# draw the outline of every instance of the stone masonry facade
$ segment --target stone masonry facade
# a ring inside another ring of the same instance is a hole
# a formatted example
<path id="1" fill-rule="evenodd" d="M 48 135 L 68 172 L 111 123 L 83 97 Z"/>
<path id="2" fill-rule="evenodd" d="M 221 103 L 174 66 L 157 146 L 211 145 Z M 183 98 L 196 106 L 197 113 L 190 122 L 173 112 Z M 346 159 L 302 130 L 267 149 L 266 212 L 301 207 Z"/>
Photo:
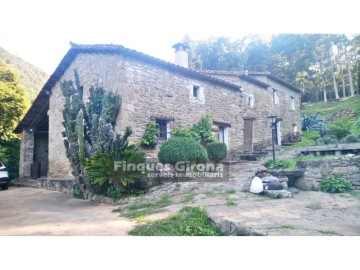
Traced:
<path id="1" fill-rule="evenodd" d="M 73 179 L 69 162 L 66 156 L 61 133 L 63 129 L 63 115 L 64 99 L 60 87 L 60 82 L 67 80 L 74 80 L 73 69 L 77 69 L 84 92 L 84 99 L 88 100 L 88 90 L 91 85 L 102 85 L 106 91 L 111 91 L 121 96 L 121 109 L 116 121 L 115 130 L 122 135 L 128 125 L 132 128 L 133 134 L 130 139 L 133 142 L 138 142 L 143 135 L 147 123 L 156 118 L 169 119 L 171 128 L 172 129 L 180 125 L 188 127 L 198 122 L 203 115 L 208 114 L 215 123 L 224 123 L 228 128 L 228 147 L 230 154 L 243 152 L 244 145 L 243 140 L 244 118 L 248 117 L 254 119 L 253 144 L 268 144 L 271 140 L 271 132 L 267 120 L 269 114 L 273 113 L 283 118 L 281 129 L 283 134 L 292 133 L 294 124 L 300 125 L 300 99 L 297 93 L 280 85 L 276 86 L 279 91 L 281 100 L 278 105 L 274 105 L 271 99 L 272 91 L 265 89 L 234 76 L 225 78 L 217 77 L 241 86 L 241 91 L 220 83 L 213 82 L 172 69 L 124 54 L 79 53 L 71 62 L 62 75 L 56 82 L 50 91 L 48 115 L 49 119 L 48 170 L 48 179 Z M 290 95 L 296 96 L 296 106 L 295 111 L 290 111 Z M 25 133 L 22 147 L 30 147 L 31 136 Z M 247 106 L 247 97 L 250 95 L 254 97 L 254 103 L 252 107 Z M 199 97 L 194 98 L 193 93 L 194 84 L 200 89 Z M 153 152 L 150 156 L 156 156 Z M 24 155 L 23 161 L 27 161 Z"/>

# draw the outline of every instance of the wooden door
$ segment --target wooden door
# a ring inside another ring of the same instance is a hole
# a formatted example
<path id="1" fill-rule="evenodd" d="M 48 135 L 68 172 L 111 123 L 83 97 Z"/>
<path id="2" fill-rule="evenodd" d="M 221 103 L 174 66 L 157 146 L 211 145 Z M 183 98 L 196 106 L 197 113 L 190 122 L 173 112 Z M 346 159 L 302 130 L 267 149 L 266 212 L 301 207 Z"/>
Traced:
<path id="1" fill-rule="evenodd" d="M 244 152 L 252 152 L 253 150 L 253 120 L 251 119 L 244 119 Z"/>

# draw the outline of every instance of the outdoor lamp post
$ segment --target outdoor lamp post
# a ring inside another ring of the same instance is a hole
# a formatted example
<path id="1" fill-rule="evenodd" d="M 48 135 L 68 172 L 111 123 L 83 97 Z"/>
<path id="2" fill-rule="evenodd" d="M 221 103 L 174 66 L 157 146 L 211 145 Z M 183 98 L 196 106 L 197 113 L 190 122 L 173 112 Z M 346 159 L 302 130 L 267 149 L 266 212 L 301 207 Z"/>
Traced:
<path id="1" fill-rule="evenodd" d="M 275 160 L 275 130 L 276 128 L 277 116 L 272 114 L 271 115 L 267 117 L 268 121 L 269 124 L 272 131 L 272 148 L 273 160 Z"/>

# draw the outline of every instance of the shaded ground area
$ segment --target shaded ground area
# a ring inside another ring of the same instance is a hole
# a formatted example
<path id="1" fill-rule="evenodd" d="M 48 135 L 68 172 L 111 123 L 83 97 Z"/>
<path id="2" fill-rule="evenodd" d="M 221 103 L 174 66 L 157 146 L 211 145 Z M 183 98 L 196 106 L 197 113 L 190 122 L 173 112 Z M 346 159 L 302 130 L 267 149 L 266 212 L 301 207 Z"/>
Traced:
<path id="1" fill-rule="evenodd" d="M 11 187 L 6 191 L 0 191 L 0 235 L 69 235 L 73 236 L 84 235 L 92 236 L 103 235 L 126 235 L 134 227 L 135 223 L 125 218 L 119 217 L 112 212 L 113 206 L 105 204 L 98 204 L 88 201 L 75 199 L 70 195 L 58 192 L 29 188 L 21 188 Z"/>
<path id="2" fill-rule="evenodd" d="M 241 186 L 237 183 L 187 183 L 169 183 L 154 189 L 144 197 L 123 201 L 119 211 L 121 215 L 130 216 L 140 222 L 147 222 L 168 217 L 186 206 L 200 206 L 206 208 L 210 217 L 226 234 L 237 235 L 337 235 L 360 235 L 360 193 L 350 194 L 329 194 L 321 192 L 293 190 L 293 198 L 274 199 L 241 191 Z"/>

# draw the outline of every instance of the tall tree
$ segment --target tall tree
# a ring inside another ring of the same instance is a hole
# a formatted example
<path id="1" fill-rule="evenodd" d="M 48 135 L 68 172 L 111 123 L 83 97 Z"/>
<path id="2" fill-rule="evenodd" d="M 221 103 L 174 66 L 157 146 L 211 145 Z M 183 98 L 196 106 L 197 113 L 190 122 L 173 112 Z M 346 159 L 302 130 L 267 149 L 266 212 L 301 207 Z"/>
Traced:
<path id="1" fill-rule="evenodd" d="M 18 123 L 25 113 L 29 107 L 29 100 L 27 96 L 27 92 L 25 88 L 19 83 L 19 78 L 17 73 L 9 68 L 4 62 L 0 60 L 0 124 L 0 140 L 8 140 L 15 137 L 13 131 Z"/>
<path id="2" fill-rule="evenodd" d="M 354 90 L 352 76 L 350 65 L 350 60 L 348 56 L 347 40 L 345 40 L 344 45 L 345 58 L 347 70 L 349 81 L 350 92 L 350 96 L 354 96 Z"/>

